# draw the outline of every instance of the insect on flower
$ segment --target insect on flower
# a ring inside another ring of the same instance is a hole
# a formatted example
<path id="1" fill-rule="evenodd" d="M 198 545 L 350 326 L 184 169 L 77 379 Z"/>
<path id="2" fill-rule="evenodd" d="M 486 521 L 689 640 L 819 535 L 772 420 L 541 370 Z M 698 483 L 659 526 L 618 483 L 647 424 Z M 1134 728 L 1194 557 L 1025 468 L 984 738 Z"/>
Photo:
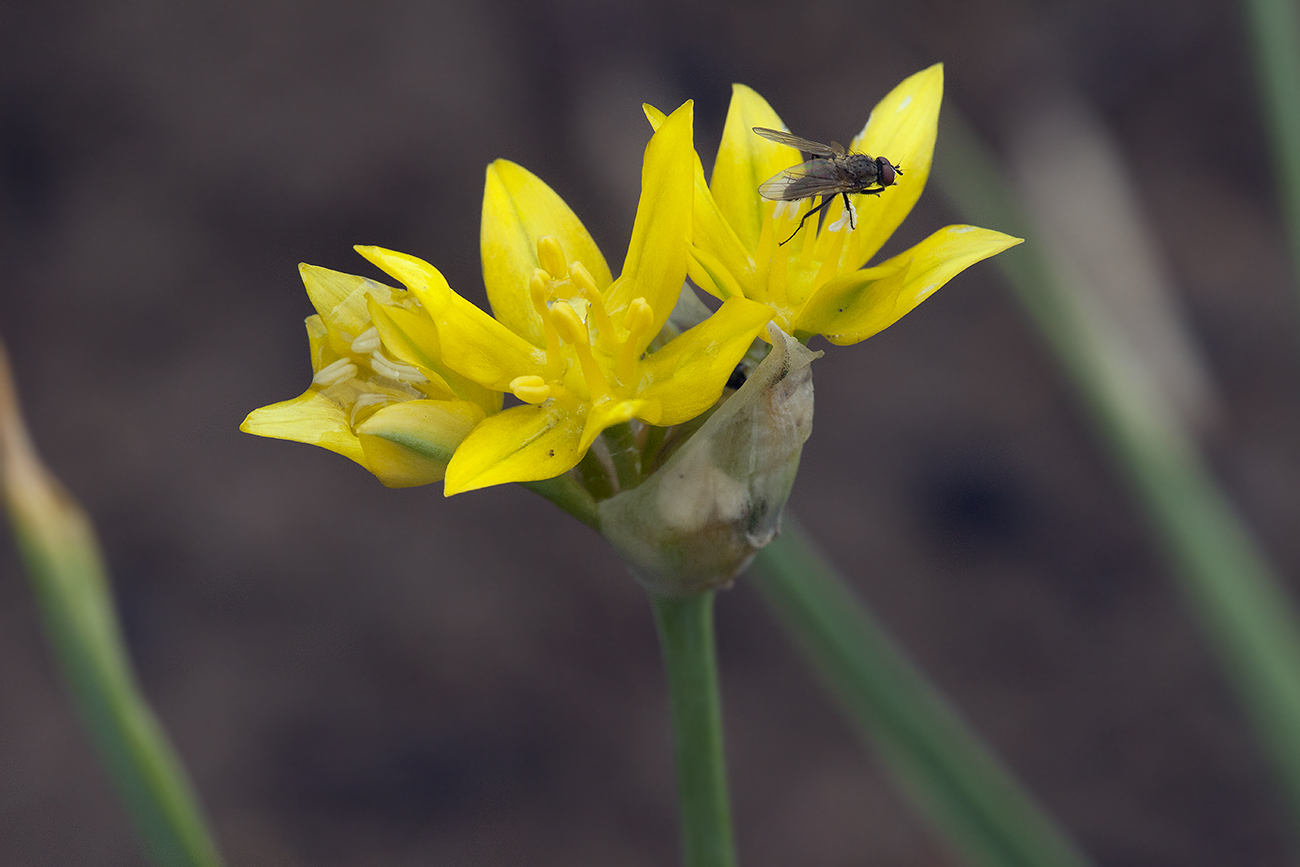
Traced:
<path id="1" fill-rule="evenodd" d="M 849 194 L 879 195 L 885 188 L 894 184 L 897 176 L 903 174 L 900 167 L 892 165 L 887 158 L 847 152 L 837 141 L 828 145 L 801 138 L 785 132 L 761 127 L 753 127 L 753 132 L 768 140 L 795 148 L 813 157 L 804 163 L 782 171 L 759 186 L 758 193 L 768 201 L 794 201 L 822 196 L 824 201 L 804 215 L 794 233 L 779 245 L 787 243 L 796 235 L 808 218 L 826 208 L 838 196 L 842 194 L 851 229 L 855 227 L 852 207 L 848 198 Z"/>

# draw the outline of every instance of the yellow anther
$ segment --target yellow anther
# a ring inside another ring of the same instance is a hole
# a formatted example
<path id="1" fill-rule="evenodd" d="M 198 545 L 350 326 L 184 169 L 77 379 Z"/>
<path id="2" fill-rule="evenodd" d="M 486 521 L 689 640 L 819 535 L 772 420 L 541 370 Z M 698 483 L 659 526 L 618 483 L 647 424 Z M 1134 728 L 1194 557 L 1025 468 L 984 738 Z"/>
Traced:
<path id="1" fill-rule="evenodd" d="M 526 403 L 539 405 L 551 397 L 551 388 L 542 377 L 534 375 L 523 375 L 512 380 L 509 385 L 510 391 L 518 398 Z"/>
<path id="2" fill-rule="evenodd" d="M 620 382 L 625 386 L 631 386 L 636 373 L 636 363 L 641 352 L 649 342 L 646 338 L 655 323 L 653 310 L 643 297 L 636 297 L 628 306 L 624 315 L 624 326 L 628 332 L 627 337 L 619 350 L 617 371 Z"/>
<path id="3" fill-rule="evenodd" d="M 557 330 L 561 339 L 569 344 L 585 346 L 589 346 L 589 338 L 586 326 L 572 306 L 566 301 L 558 301 L 550 307 L 550 318 Z"/>
<path id="4" fill-rule="evenodd" d="M 575 260 L 569 264 L 569 277 L 585 298 L 593 300 L 599 297 L 599 292 L 590 273 L 580 261 Z"/>
<path id="5" fill-rule="evenodd" d="M 548 303 L 550 299 L 551 283 L 550 277 L 544 269 L 535 267 L 529 285 L 530 300 L 536 312 L 545 320 L 548 315 Z"/>
<path id="6" fill-rule="evenodd" d="M 562 375 L 564 366 L 561 353 L 560 338 L 550 312 L 549 304 L 552 282 L 546 271 L 536 267 L 530 280 L 529 288 L 530 298 L 534 308 L 543 323 L 547 357 L 547 370 L 548 376 L 555 378 Z"/>
<path id="7" fill-rule="evenodd" d="M 554 280 L 561 280 L 568 276 L 569 264 L 562 246 L 556 236 L 546 235 L 538 239 L 537 246 L 538 260 L 542 268 L 546 270 Z"/>
<path id="8" fill-rule="evenodd" d="M 629 304 L 624 316 L 624 326 L 628 332 L 630 341 L 637 342 L 654 326 L 654 314 L 653 310 L 643 297 L 637 297 Z"/>
<path id="9" fill-rule="evenodd" d="M 611 394 L 609 383 L 594 356 L 591 350 L 587 328 L 569 303 L 564 301 L 560 301 L 551 306 L 551 317 L 560 336 L 565 342 L 571 344 L 579 360 L 591 401 L 597 401 Z"/>
<path id="10" fill-rule="evenodd" d="M 588 322 L 595 327 L 599 340 L 607 346 L 616 339 L 615 332 L 604 306 L 604 301 L 589 272 L 580 262 L 575 260 L 569 264 L 570 283 L 588 303 Z"/>

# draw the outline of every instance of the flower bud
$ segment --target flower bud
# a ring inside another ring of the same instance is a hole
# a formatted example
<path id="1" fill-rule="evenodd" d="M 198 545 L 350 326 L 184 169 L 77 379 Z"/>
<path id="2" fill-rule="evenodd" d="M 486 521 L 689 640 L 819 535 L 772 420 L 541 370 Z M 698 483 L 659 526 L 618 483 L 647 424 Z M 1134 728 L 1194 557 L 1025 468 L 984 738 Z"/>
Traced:
<path id="1" fill-rule="evenodd" d="M 600 528 L 650 593 L 669 596 L 689 596 L 729 583 L 779 531 L 781 515 L 793 484 L 803 444 L 811 433 L 813 409 L 811 362 L 823 353 L 809 350 L 774 325 L 767 326 L 773 348 L 743 386 L 722 403 L 692 437 L 639 486 L 599 503 Z"/>

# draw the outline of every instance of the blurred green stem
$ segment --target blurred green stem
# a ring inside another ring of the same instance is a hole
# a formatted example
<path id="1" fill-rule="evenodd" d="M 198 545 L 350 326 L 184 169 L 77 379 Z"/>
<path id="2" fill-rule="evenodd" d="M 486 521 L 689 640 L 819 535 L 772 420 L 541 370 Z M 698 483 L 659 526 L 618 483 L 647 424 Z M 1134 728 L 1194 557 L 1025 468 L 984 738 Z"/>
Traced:
<path id="1" fill-rule="evenodd" d="M 725 764 L 719 686 L 714 643 L 713 614 L 713 591 L 689 597 L 652 597 L 669 686 L 679 797 L 680 824 L 685 867 L 732 867 L 735 862 Z"/>
<path id="2" fill-rule="evenodd" d="M 781 537 L 759 552 L 752 580 L 775 617 L 787 628 L 827 687 L 917 805 L 946 838 L 951 848 L 971 863 L 992 867 L 1078 867 L 1089 863 L 1026 794 L 993 755 L 963 723 L 818 552 L 797 523 L 787 514 Z"/>
<path id="3" fill-rule="evenodd" d="M 1280 203 L 1288 229 L 1293 265 L 1293 279 L 1300 290 L 1300 8 L 1294 0 L 1245 0 L 1244 9 L 1254 48 L 1253 55 L 1259 80 L 1265 118 L 1270 136 L 1278 184 Z"/>
<path id="4" fill-rule="evenodd" d="M 189 783 L 165 735 L 137 686 L 123 645 L 99 548 L 89 519 L 38 460 L 22 423 L 6 360 L 0 346 L 0 482 L 18 545 L 39 604 L 44 624 L 70 690 L 152 860 L 161 867 L 218 867 L 221 862 Z"/>
<path id="5" fill-rule="evenodd" d="M 935 163 L 936 179 L 968 220 L 1026 236 L 1027 242 L 993 260 L 1077 387 L 1093 421 L 1147 513 L 1192 610 L 1202 626 L 1269 754 L 1298 821 L 1300 817 L 1300 635 L 1291 598 L 1244 523 L 1219 489 L 1189 433 L 1174 416 L 1137 387 L 1111 347 L 1106 324 L 1089 315 L 1034 241 L 1032 224 L 1010 193 L 1010 186 L 997 161 L 953 111 L 945 111 L 944 149 Z"/>

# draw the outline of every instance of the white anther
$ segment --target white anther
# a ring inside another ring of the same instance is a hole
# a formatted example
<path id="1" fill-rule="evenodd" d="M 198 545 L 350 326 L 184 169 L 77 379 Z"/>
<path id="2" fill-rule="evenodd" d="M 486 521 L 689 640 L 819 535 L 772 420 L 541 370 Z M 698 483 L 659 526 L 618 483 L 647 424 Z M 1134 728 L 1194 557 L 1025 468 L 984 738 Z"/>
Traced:
<path id="1" fill-rule="evenodd" d="M 358 395 L 353 404 L 349 419 L 349 426 L 355 429 L 357 422 L 357 416 L 360 411 L 375 406 L 382 406 L 398 401 L 394 396 L 373 392 Z"/>
<path id="2" fill-rule="evenodd" d="M 827 227 L 827 231 L 836 232 L 840 231 L 847 226 L 851 228 L 856 225 L 856 210 L 853 202 L 849 200 L 848 205 L 838 219 Z"/>
<path id="3" fill-rule="evenodd" d="M 375 373 L 403 383 L 420 383 L 427 382 L 427 378 L 415 367 L 393 361 L 384 356 L 380 350 L 376 349 L 370 353 L 370 364 Z"/>
<path id="4" fill-rule="evenodd" d="M 324 388 L 328 388 L 356 377 L 357 371 L 356 365 L 347 358 L 341 358 L 319 370 L 313 377 L 313 384 Z"/>
<path id="5" fill-rule="evenodd" d="M 381 345 L 381 340 L 376 327 L 373 326 L 354 339 L 350 346 L 351 351 L 359 355 L 366 355 L 378 349 Z"/>

